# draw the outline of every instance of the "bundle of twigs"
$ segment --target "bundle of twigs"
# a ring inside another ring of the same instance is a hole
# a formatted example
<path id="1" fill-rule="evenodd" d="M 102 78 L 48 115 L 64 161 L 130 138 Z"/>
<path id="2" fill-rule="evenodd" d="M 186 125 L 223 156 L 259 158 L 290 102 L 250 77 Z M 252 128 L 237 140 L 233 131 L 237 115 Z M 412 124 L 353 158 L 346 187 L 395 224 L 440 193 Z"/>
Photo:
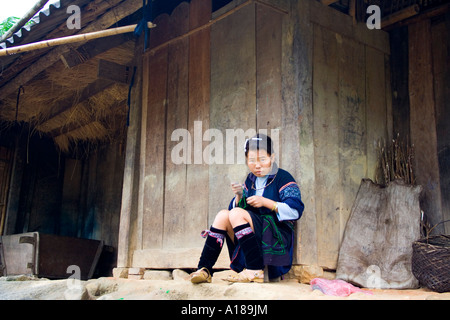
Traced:
<path id="1" fill-rule="evenodd" d="M 397 138 L 392 140 L 390 144 L 387 146 L 383 138 L 378 141 L 377 154 L 378 152 L 378 163 L 375 180 L 377 184 L 387 186 L 392 181 L 399 179 L 403 180 L 406 184 L 415 185 L 414 164 L 413 166 L 414 152 L 414 147 L 405 142 L 401 142 L 398 134 Z"/>

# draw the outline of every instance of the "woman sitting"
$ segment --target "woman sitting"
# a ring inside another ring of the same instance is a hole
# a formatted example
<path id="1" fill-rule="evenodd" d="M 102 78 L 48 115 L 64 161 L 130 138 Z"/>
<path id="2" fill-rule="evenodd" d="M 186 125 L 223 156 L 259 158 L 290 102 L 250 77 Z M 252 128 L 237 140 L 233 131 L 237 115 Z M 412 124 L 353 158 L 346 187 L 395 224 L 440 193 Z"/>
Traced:
<path id="1" fill-rule="evenodd" d="M 304 208 L 299 187 L 290 173 L 277 167 L 274 161 L 273 146 L 270 137 L 262 134 L 258 134 L 245 142 L 245 153 L 247 165 L 250 171 L 243 185 L 234 182 L 230 187 L 235 195 L 230 204 L 228 210 L 222 210 L 216 216 L 211 228 L 203 233 L 206 240 L 198 265 L 198 270 L 190 275 L 191 283 L 211 282 L 213 267 L 219 257 L 224 241 L 227 242 L 231 263 L 231 269 L 238 272 L 237 276 L 231 276 L 226 279 L 232 282 L 264 282 L 264 267 L 268 266 L 269 279 L 276 278 L 288 272 L 292 264 L 295 221 L 301 217 Z"/>

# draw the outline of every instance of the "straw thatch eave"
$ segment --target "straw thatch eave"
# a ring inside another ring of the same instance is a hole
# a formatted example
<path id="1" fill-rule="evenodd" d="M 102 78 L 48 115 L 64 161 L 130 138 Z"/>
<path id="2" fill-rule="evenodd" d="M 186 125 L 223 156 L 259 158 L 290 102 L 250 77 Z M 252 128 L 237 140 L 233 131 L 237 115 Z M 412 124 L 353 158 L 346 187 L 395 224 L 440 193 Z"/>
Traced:
<path id="1" fill-rule="evenodd" d="M 70 145 L 79 141 L 90 141 L 94 143 L 101 141 L 110 141 L 114 137 L 118 137 L 117 132 L 124 132 L 127 107 L 126 101 L 129 87 L 128 83 L 118 83 L 111 80 L 99 78 L 99 62 L 106 59 L 117 64 L 128 66 L 133 65 L 134 41 L 129 41 L 120 46 L 107 51 L 87 61 L 72 68 L 66 68 L 62 61 L 59 61 L 30 81 L 19 94 L 19 101 L 17 105 L 17 95 L 12 94 L 7 99 L 3 99 L 0 113 L 0 117 L 7 121 L 16 121 L 16 111 L 17 113 L 17 121 L 30 123 L 37 131 L 53 138 L 60 151 L 70 152 Z"/>
<path id="2" fill-rule="evenodd" d="M 14 59 L 0 59 L 3 68 L 0 77 L 0 120 L 3 124 L 28 123 L 34 131 L 54 139 L 56 145 L 61 151 L 70 152 L 77 143 L 90 143 L 94 144 L 124 138 L 126 131 L 127 100 L 129 84 L 122 80 L 131 78 L 128 72 L 134 64 L 134 48 L 136 39 L 128 34 L 90 41 L 60 48 L 38 50 L 17 55 Z M 118 1 L 92 1 L 84 7 L 83 26 L 86 30 L 94 30 L 98 27 L 104 28 L 109 25 L 117 25 L 125 17 L 139 9 L 143 2 L 134 0 Z M 104 72 L 100 72 L 101 61 L 125 67 L 128 73 L 117 82 L 114 78 L 104 78 Z M 53 26 L 52 31 L 44 38 L 50 38 L 55 35 L 64 36 L 64 32 L 71 34 L 64 21 L 64 26 Z M 41 25 L 42 28 L 49 29 L 49 25 Z M 74 55 L 79 60 L 73 59 Z"/>

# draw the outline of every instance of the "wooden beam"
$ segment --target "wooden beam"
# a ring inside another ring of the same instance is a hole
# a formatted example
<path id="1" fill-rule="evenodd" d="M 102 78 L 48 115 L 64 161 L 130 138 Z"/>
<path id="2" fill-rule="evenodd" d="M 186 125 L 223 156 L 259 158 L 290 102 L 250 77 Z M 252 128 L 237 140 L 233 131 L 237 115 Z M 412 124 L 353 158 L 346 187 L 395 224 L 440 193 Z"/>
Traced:
<path id="1" fill-rule="evenodd" d="M 72 49 L 68 52 L 61 55 L 61 59 L 64 64 L 67 68 L 72 68 L 87 61 L 92 58 L 100 54 L 118 46 L 124 43 L 133 39 L 133 34 L 121 34 L 119 35 L 113 36 L 103 39 L 99 39 L 91 41 L 77 48 Z"/>
<path id="2" fill-rule="evenodd" d="M 349 14 L 352 18 L 354 26 L 357 22 L 356 15 L 356 6 L 357 1 L 355 0 L 350 0 L 349 3 Z"/>
<path id="3" fill-rule="evenodd" d="M 118 232 L 117 251 L 117 267 L 130 267 L 133 253 L 136 243 L 134 240 L 139 231 L 135 232 L 139 223 L 135 224 L 137 214 L 136 213 L 138 207 L 137 202 L 138 198 L 141 199 L 139 184 L 141 181 L 137 173 L 142 163 L 139 158 L 140 152 L 140 135 L 145 126 L 141 126 L 141 116 L 146 108 L 147 110 L 147 104 L 143 107 L 145 99 L 143 92 L 143 73 L 148 73 L 148 68 L 143 68 L 144 60 L 140 54 L 144 49 L 144 38 L 138 39 L 134 49 L 135 55 L 134 63 L 137 67 L 135 83 L 131 97 L 130 102 L 129 126 L 127 130 L 125 148 L 125 154 L 122 189 L 122 197 Z"/>
<path id="4" fill-rule="evenodd" d="M 328 6 L 338 1 L 334 0 L 320 0 L 321 3 L 327 6 Z"/>
<path id="5" fill-rule="evenodd" d="M 388 16 L 381 21 L 381 28 L 383 29 L 398 22 L 412 17 L 420 13 L 420 7 L 417 5 L 413 5 L 411 6 L 406 8 L 398 11 Z"/>
<path id="6" fill-rule="evenodd" d="M 130 68 L 132 67 L 119 64 L 109 61 L 100 59 L 98 66 L 98 75 L 97 73 L 99 79 L 104 79 L 109 80 L 120 83 L 129 84 L 131 79 Z"/>
<path id="7" fill-rule="evenodd" d="M 440 15 L 444 14 L 450 10 L 450 3 L 446 3 L 446 4 L 441 5 L 431 9 L 424 11 L 423 11 L 419 14 L 411 17 L 411 18 L 400 21 L 396 24 L 395 23 L 395 27 L 398 27 L 407 26 L 411 24 L 417 23 L 423 20 L 427 20 Z M 394 27 L 394 25 L 391 25 L 384 28 L 387 30 L 390 29 Z"/>

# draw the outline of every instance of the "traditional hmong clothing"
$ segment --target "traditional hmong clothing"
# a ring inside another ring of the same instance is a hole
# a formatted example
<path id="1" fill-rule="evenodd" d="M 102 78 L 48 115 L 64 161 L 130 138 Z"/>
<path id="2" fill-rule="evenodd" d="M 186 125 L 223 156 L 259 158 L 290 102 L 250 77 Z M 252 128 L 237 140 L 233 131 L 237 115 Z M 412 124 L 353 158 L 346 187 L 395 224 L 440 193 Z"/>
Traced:
<path id="1" fill-rule="evenodd" d="M 238 205 L 249 213 L 252 219 L 254 232 L 248 223 L 234 228 L 234 241 L 231 240 L 226 231 L 213 228 L 204 232 L 203 236 L 207 238 L 199 261 L 198 268 L 207 268 L 210 274 L 214 273 L 212 268 L 216 261 L 222 248 L 224 240 L 226 241 L 231 262 L 230 268 L 239 273 L 245 268 L 255 270 L 262 269 L 267 265 L 270 279 L 278 277 L 288 272 L 292 266 L 295 221 L 301 217 L 304 208 L 299 187 L 292 176 L 286 171 L 278 168 L 274 173 L 264 177 L 256 177 L 252 172 L 248 175 L 243 188 L 243 198 Z M 264 207 L 256 208 L 245 203 L 245 199 L 255 195 L 263 196 L 278 203 L 278 213 Z M 227 209 L 232 210 L 236 205 L 234 197 Z"/>
<path id="2" fill-rule="evenodd" d="M 288 272 L 292 266 L 295 221 L 301 217 L 304 209 L 304 205 L 301 199 L 301 193 L 299 188 L 293 177 L 286 171 L 282 169 L 278 169 L 275 174 L 270 175 L 263 178 L 257 178 L 254 174 L 250 173 L 245 181 L 244 190 L 244 199 L 255 195 L 259 195 L 277 202 L 278 204 L 278 213 L 264 207 L 260 208 L 254 208 L 247 204 L 243 205 L 241 200 L 240 206 L 249 212 L 252 219 L 255 234 L 261 245 L 264 265 L 268 266 L 269 278 L 276 278 Z M 239 272 L 248 267 L 244 258 L 239 241 L 230 241 L 229 237 L 226 237 L 231 261 L 230 267 L 235 271 Z M 236 206 L 234 198 L 229 205 L 229 210 Z"/>

